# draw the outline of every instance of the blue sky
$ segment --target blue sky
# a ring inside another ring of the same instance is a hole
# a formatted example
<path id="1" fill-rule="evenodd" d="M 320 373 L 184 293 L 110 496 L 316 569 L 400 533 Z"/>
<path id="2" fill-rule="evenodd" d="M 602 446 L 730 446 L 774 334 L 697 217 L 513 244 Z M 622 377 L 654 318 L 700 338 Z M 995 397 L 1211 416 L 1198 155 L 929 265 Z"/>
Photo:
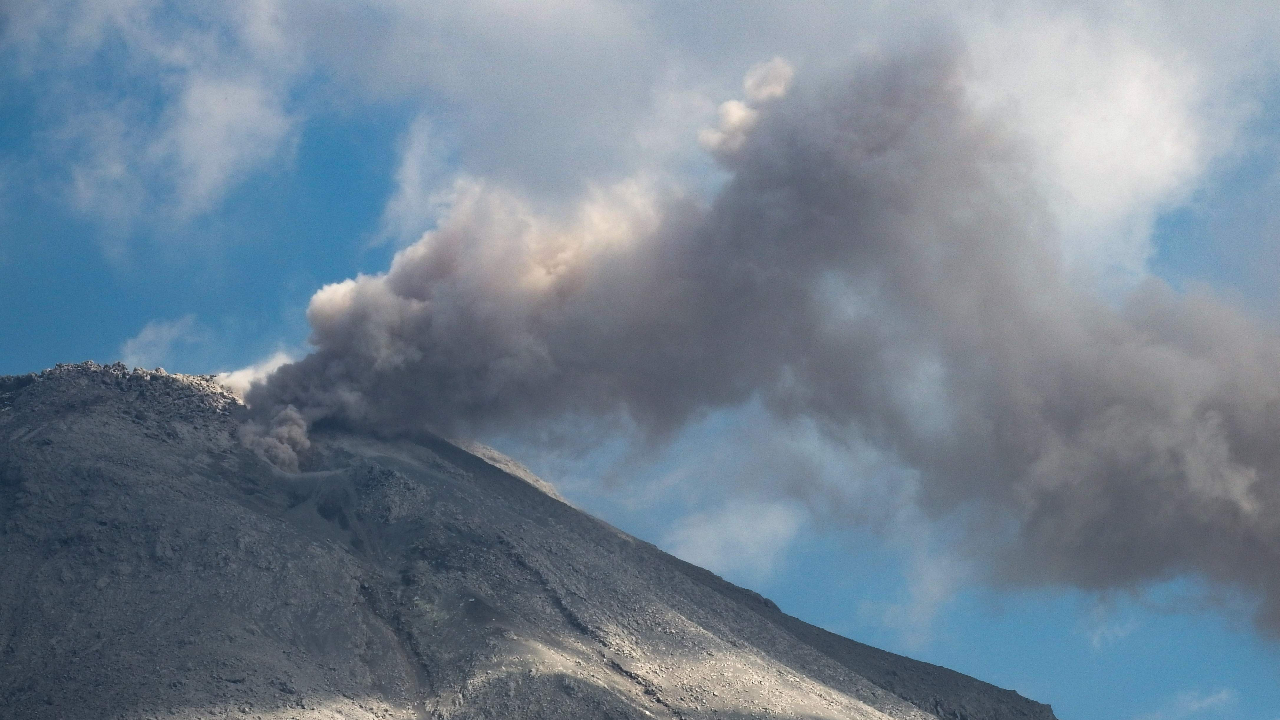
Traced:
<path id="1" fill-rule="evenodd" d="M 1276 91 L 1280 13 L 1262 2 L 1220 9 L 1194 4 L 1164 5 L 923 3 L 912 8 L 819 2 L 716 4 L 559 0 L 542 3 L 381 1 L 339 8 L 276 0 L 184 6 L 152 0 L 20 2 L 0 9 L 0 373 L 24 373 L 62 362 L 123 360 L 185 372 L 220 372 L 250 366 L 281 350 L 297 358 L 307 352 L 307 304 L 321 286 L 387 269 L 393 255 L 448 216 L 450 187 L 460 178 L 502 188 L 548 216 L 566 212 L 596 188 L 635 178 L 707 199 L 726 179 L 698 131 L 731 128 L 722 103 L 744 96 L 743 75 L 758 64 L 781 57 L 800 79 L 833 76 L 904 43 L 954 43 L 966 49 L 966 95 L 980 112 L 1001 114 L 1020 140 L 1071 269 L 1111 299 L 1151 275 L 1188 290 L 1204 284 L 1272 332 L 1280 315 L 1277 191 L 1280 187 L 1280 104 Z M 954 549 L 959 531 L 903 509 L 914 525 L 838 522 L 739 465 L 741 444 L 763 422 L 759 406 L 719 409 L 687 427 L 656 453 L 636 455 L 623 437 L 577 454 L 540 444 L 531 432 L 486 437 L 558 484 L 574 502 L 623 528 L 774 598 L 787 612 L 857 639 L 960 670 L 1053 704 L 1062 720 L 1280 719 L 1280 643 L 1249 622 L 1254 599 L 1193 576 L 1169 576 L 1107 589 L 991 583 Z M 851 459 L 800 435 L 787 447 L 810 448 L 817 462 L 852 468 L 853 500 L 894 496 L 904 469 Z"/>

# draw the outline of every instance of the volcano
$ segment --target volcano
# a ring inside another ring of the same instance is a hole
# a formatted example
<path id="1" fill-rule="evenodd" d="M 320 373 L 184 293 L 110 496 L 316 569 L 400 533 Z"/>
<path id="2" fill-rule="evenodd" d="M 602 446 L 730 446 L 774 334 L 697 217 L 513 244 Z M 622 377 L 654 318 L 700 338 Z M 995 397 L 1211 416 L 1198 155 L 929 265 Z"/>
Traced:
<path id="1" fill-rule="evenodd" d="M 522 467 L 485 448 L 465 448 L 431 435 L 381 437 L 338 427 L 314 426 L 296 472 L 281 470 L 240 441 L 245 406 L 210 376 L 189 376 L 83 363 L 0 380 L 0 716 L 7 718 L 285 718 L 370 720 L 399 718 L 856 719 L 1054 720 L 1050 707 L 952 671 L 856 643 L 788 616 L 770 601 L 578 511 Z"/>

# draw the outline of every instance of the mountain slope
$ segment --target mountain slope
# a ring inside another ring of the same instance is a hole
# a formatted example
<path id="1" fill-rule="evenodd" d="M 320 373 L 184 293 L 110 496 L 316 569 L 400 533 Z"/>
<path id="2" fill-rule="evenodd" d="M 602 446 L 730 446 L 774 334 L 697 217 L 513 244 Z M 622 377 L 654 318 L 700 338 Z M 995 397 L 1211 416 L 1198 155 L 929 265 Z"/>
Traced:
<path id="1" fill-rule="evenodd" d="M 0 709 L 16 718 L 764 718 L 1053 719 L 1049 707 L 950 671 L 869 648 L 787 617 L 770 602 L 596 520 L 486 459 L 431 436 L 377 439 L 334 428 L 314 428 L 298 474 L 279 471 L 237 441 L 239 404 L 210 379 L 85 364 L 0 381 Z"/>

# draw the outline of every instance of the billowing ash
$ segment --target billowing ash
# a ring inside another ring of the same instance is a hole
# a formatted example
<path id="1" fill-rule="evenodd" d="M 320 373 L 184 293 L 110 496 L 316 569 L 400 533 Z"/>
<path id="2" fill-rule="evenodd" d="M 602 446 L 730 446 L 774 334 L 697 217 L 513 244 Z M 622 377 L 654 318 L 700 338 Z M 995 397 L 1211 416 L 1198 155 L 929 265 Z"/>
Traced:
<path id="1" fill-rule="evenodd" d="M 1069 583 L 1088 588 L 1124 587 L 1189 571 L 1262 594 L 1261 624 L 1280 630 L 1280 338 L 1209 295 L 1180 294 L 1151 279 L 1120 300 L 1093 293 L 1067 275 L 1059 238 L 1031 179 L 1025 152 L 997 120 L 977 116 L 965 101 L 951 53 L 914 55 L 859 69 L 852 80 L 782 93 L 788 74 L 775 71 L 750 102 L 725 106 L 721 128 L 703 135 L 732 177 L 708 207 L 635 181 L 598 190 L 575 216 L 548 220 L 505 192 L 479 183 L 459 183 L 450 214 L 438 228 L 398 254 L 388 272 L 331 285 L 317 293 L 308 309 L 316 352 L 252 388 L 249 403 L 273 415 L 291 404 L 309 421 L 329 416 L 382 428 L 425 426 L 450 435 L 513 430 L 572 417 L 633 424 L 645 439 L 661 441 L 707 411 L 757 400 L 779 419 L 806 418 L 836 441 L 869 442 L 921 474 L 921 504 L 935 516 L 974 506 L 1012 530 L 1011 540 L 987 551 L 1013 581 Z"/>

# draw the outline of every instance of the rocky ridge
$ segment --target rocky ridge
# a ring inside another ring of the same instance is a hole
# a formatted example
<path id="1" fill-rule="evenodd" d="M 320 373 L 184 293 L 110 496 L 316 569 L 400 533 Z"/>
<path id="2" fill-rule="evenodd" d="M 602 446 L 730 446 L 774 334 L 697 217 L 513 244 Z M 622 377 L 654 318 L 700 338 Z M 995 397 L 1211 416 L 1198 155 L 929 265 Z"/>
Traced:
<path id="1" fill-rule="evenodd" d="M 677 718 L 823 718 L 993 720 L 1053 720 L 1049 707 L 951 671 L 870 648 L 790 618 L 767 600 L 664 553 L 567 505 L 501 456 L 481 457 L 434 436 L 376 438 L 335 427 L 313 427 L 297 473 L 278 470 L 238 441 L 243 405 L 212 379 L 84 363 L 0 380 L 0 701 L 0 716 L 19 718 Z"/>

